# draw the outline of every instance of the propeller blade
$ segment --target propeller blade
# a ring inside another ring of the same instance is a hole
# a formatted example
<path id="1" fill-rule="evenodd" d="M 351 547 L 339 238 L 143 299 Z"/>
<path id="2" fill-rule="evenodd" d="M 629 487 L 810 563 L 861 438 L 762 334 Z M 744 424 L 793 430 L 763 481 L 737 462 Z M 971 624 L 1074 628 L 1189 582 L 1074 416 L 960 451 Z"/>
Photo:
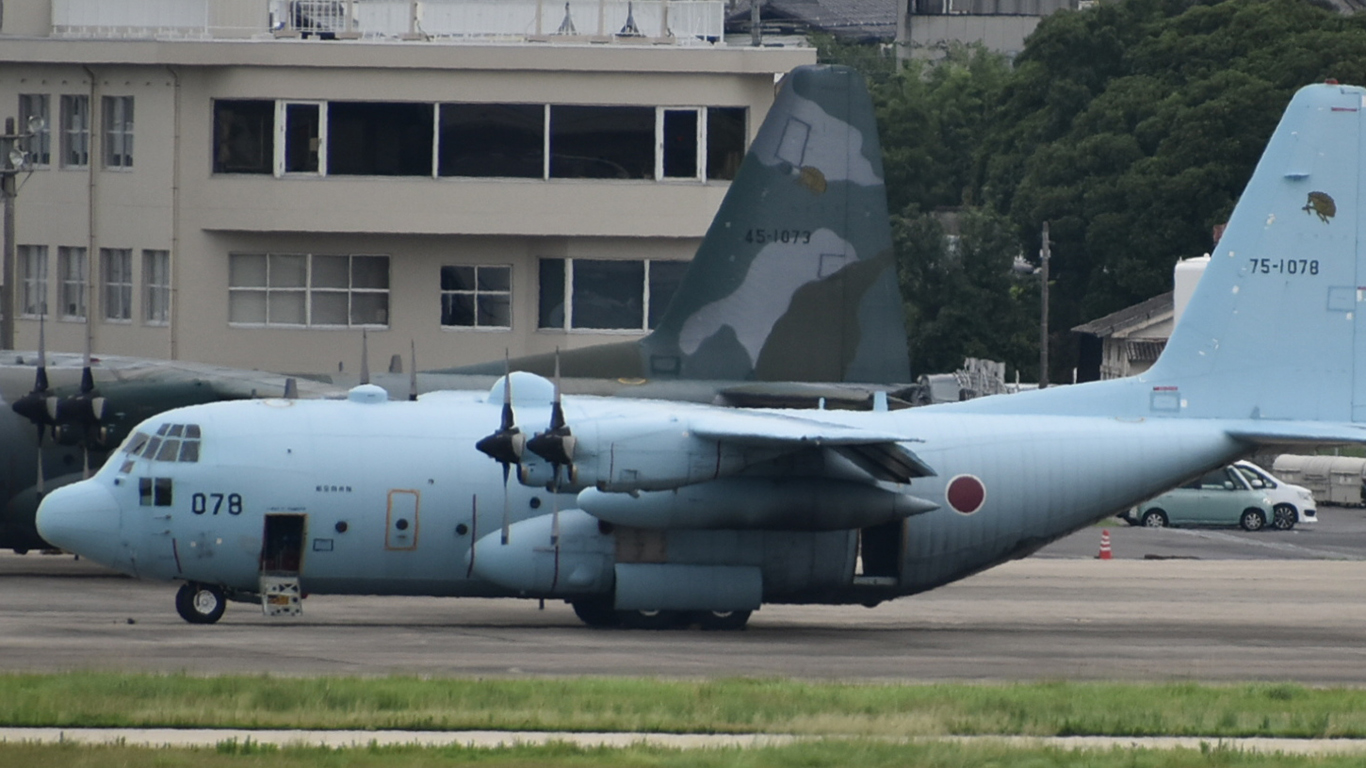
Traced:
<path id="1" fill-rule="evenodd" d="M 45 427 L 43 424 L 37 424 L 37 465 L 36 488 L 39 499 L 45 492 L 44 462 L 43 459 L 43 442 Z"/>
<path id="2" fill-rule="evenodd" d="M 508 484 L 509 482 L 510 464 L 504 463 L 502 467 L 503 471 L 504 504 L 501 537 L 501 544 L 506 545 L 509 543 L 510 533 L 510 500 Z"/>
<path id="3" fill-rule="evenodd" d="M 559 359 L 559 353 L 557 348 L 555 362 L 555 371 L 554 394 L 549 428 L 545 431 L 537 434 L 527 441 L 527 448 L 553 465 L 558 479 L 558 467 L 563 466 L 568 467 L 572 478 L 573 455 L 576 444 L 576 440 L 566 421 L 562 405 L 562 394 Z"/>

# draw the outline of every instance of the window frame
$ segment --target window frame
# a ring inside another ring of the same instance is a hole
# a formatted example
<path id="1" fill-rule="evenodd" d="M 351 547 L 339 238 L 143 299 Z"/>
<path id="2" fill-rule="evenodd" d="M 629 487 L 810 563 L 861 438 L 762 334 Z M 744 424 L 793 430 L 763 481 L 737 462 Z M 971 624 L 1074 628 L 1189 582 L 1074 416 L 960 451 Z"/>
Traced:
<path id="1" fill-rule="evenodd" d="M 512 296 L 513 292 L 513 268 L 511 264 L 444 264 L 440 269 L 465 267 L 474 269 L 474 286 L 471 290 L 441 288 L 438 281 L 441 307 L 440 328 L 444 331 L 476 331 L 499 332 L 513 330 Z M 508 309 L 508 325 L 480 325 L 479 298 L 485 296 L 502 296 L 507 299 Z M 445 322 L 445 304 L 448 296 L 469 296 L 473 303 L 473 325 L 449 324 Z M 480 289 L 479 271 L 485 269 L 507 270 L 507 290 Z"/>
<path id="2" fill-rule="evenodd" d="M 51 101 L 50 94 L 19 94 L 18 121 L 18 131 L 27 132 L 30 118 L 37 116 L 42 122 L 42 127 L 29 140 L 27 149 L 31 168 L 37 170 L 49 169 L 51 165 Z M 34 103 L 38 104 L 38 110 L 34 110 Z"/>
<path id="3" fill-rule="evenodd" d="M 261 256 L 266 260 L 265 285 L 240 286 L 232 284 L 231 265 L 229 269 L 228 289 L 229 293 L 228 326 L 235 328 L 280 328 L 336 330 L 368 329 L 383 330 L 391 328 L 392 303 L 392 257 L 387 254 L 361 253 L 347 254 L 325 253 L 266 252 L 230 252 L 229 265 L 233 258 Z M 315 257 L 343 257 L 347 259 L 347 288 L 315 285 Z M 271 285 L 272 257 L 296 257 L 304 257 L 304 285 Z M 272 294 L 300 294 L 303 306 L 303 323 L 271 321 L 270 312 Z M 314 301 L 317 296 L 343 294 L 347 297 L 345 324 L 318 322 L 314 320 Z M 355 262 L 357 258 L 383 258 L 385 265 L 385 288 L 373 288 L 356 285 Z M 234 295 L 243 296 L 251 293 L 263 293 L 265 301 L 264 321 L 232 319 Z M 378 323 L 354 322 L 357 295 L 383 295 L 385 319 Z"/>
<path id="4" fill-rule="evenodd" d="M 61 313 L 58 318 L 64 321 L 85 322 L 89 316 L 89 279 L 89 256 L 87 246 L 58 246 L 58 256 L 60 277 L 59 294 Z M 72 303 L 73 297 L 79 306 L 80 314 L 70 314 L 66 311 Z"/>
<path id="5" fill-rule="evenodd" d="M 328 133 L 328 100 L 294 100 L 276 99 L 274 154 L 274 175 L 279 178 L 327 177 Z M 316 154 L 316 169 L 311 171 L 307 170 L 289 170 L 289 110 L 290 106 L 312 106 L 317 108 L 317 132 L 314 138 L 318 145 L 310 150 Z"/>
<path id="6" fill-rule="evenodd" d="M 544 325 L 540 316 L 542 304 L 538 289 L 538 307 L 537 330 L 575 334 L 618 334 L 622 335 L 648 333 L 656 327 L 651 325 L 651 264 L 657 262 L 676 262 L 687 264 L 687 259 L 600 259 L 583 257 L 539 257 L 538 263 L 546 261 L 561 261 L 563 269 L 562 325 Z M 575 276 L 574 263 L 576 261 L 603 261 L 643 263 L 641 291 L 641 327 L 590 328 L 574 326 L 574 282 Z"/>
<path id="7" fill-rule="evenodd" d="M 47 245 L 21 245 L 17 246 L 16 260 L 20 273 L 18 283 L 21 290 L 19 317 L 34 319 L 47 316 L 48 306 L 48 260 L 49 250 Z"/>
<path id="8" fill-rule="evenodd" d="M 102 133 L 104 140 L 101 155 L 101 167 L 106 170 L 131 171 L 134 165 L 134 97 L 130 95 L 102 97 Z"/>
<path id="9" fill-rule="evenodd" d="M 60 98 L 60 117 L 61 123 L 60 146 L 60 167 L 66 169 L 87 169 L 90 164 L 92 118 L 89 94 L 62 94 Z M 79 152 L 79 160 L 73 161 L 71 155 L 73 151 Z"/>
<path id="10" fill-rule="evenodd" d="M 101 276 L 101 313 L 104 322 L 115 324 L 131 324 L 133 317 L 133 288 L 134 282 L 132 260 L 133 248 L 100 248 Z"/>
<path id="11" fill-rule="evenodd" d="M 142 249 L 142 273 L 143 277 L 142 316 L 143 324 L 151 326 L 169 326 L 172 310 L 171 262 L 169 250 L 155 249 Z"/>

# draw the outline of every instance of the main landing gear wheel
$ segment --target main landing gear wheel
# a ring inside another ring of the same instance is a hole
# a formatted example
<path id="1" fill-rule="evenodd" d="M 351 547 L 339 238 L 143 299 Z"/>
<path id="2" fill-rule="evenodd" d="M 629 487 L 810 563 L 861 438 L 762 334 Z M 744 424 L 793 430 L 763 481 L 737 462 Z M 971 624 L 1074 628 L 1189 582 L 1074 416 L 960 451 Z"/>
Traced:
<path id="1" fill-rule="evenodd" d="M 588 626 L 598 628 L 608 628 L 620 626 L 620 614 L 613 608 L 611 600 L 589 599 L 571 601 L 571 605 L 577 617 Z"/>
<path id="2" fill-rule="evenodd" d="M 1256 531 L 1260 530 L 1265 526 L 1266 522 L 1263 512 L 1258 509 L 1248 509 L 1243 512 L 1240 519 L 1240 523 L 1241 527 L 1248 531 Z"/>
<path id="3" fill-rule="evenodd" d="M 661 630 L 678 628 L 683 625 L 688 616 L 677 611 L 659 610 L 619 610 L 618 612 L 621 626 L 630 629 Z"/>
<path id="4" fill-rule="evenodd" d="M 1291 504 L 1277 504 L 1273 509 L 1273 527 L 1278 530 L 1289 530 L 1293 528 L 1298 520 L 1298 512 Z"/>
<path id="5" fill-rule="evenodd" d="M 190 582 L 181 586 L 177 593 L 175 602 L 177 611 L 184 620 L 193 624 L 211 624 L 217 622 L 222 616 L 226 607 L 226 600 L 222 590 L 214 586 Z"/>
<path id="6" fill-rule="evenodd" d="M 1159 528 L 1168 526 L 1168 519 L 1165 513 L 1161 510 L 1150 510 L 1143 515 L 1142 520 L 1142 524 L 1146 527 Z"/>
<path id="7" fill-rule="evenodd" d="M 699 611 L 694 614 L 694 619 L 702 630 L 723 631 L 732 631 L 744 629 L 752 611 Z"/>

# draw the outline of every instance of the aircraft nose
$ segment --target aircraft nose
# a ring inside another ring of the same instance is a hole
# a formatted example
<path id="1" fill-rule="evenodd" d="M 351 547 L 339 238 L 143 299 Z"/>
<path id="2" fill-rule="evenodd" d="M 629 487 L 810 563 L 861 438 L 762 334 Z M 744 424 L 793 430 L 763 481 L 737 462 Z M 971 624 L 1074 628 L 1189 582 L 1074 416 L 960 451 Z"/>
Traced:
<path id="1" fill-rule="evenodd" d="M 108 490 L 96 481 L 88 480 L 58 488 L 45 496 L 38 509 L 36 522 L 39 533 L 48 542 L 57 547 L 107 565 L 115 566 L 120 559 L 120 508 Z"/>

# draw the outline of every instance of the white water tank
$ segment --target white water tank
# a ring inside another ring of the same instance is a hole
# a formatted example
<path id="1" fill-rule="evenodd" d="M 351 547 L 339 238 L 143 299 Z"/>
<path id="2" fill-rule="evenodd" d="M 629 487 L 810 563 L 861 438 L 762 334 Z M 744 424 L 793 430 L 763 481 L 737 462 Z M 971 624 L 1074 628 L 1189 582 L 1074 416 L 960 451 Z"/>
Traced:
<path id="1" fill-rule="evenodd" d="M 1184 310 L 1195 290 L 1201 276 L 1210 262 L 1210 254 L 1206 253 L 1202 256 L 1178 261 L 1174 269 L 1174 304 L 1173 327 L 1179 322 Z"/>

